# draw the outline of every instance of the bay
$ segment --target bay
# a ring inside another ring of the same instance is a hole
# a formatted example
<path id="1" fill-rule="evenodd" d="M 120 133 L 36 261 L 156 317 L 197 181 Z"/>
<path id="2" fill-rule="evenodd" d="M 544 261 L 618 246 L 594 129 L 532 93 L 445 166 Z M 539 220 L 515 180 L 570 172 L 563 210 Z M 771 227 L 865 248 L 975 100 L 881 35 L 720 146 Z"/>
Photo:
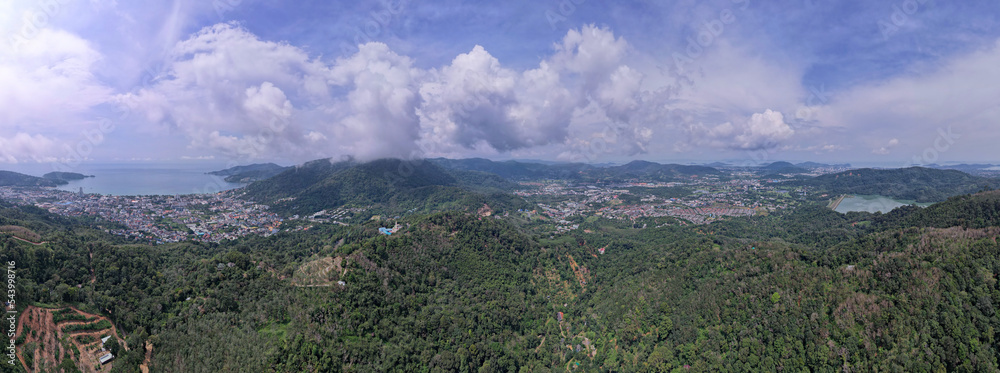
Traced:
<path id="1" fill-rule="evenodd" d="M 83 164 L 66 171 L 95 176 L 95 177 L 72 181 L 56 188 L 77 193 L 82 187 L 85 193 L 109 195 L 173 195 L 215 193 L 240 187 L 246 184 L 225 182 L 223 177 L 205 174 L 209 172 L 224 169 L 224 165 L 195 162 L 163 163 L 103 163 Z M 55 170 L 52 166 L 39 164 L 29 165 L 21 165 L 6 168 L 36 176 Z"/>

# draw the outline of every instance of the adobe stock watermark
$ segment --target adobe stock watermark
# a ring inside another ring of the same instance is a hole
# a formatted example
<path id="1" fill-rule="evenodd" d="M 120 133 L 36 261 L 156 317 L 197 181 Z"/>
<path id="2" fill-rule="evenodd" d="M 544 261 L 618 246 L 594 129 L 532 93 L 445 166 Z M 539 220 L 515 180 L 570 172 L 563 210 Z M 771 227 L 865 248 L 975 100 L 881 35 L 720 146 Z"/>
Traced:
<path id="1" fill-rule="evenodd" d="M 877 21 L 877 25 L 883 38 L 883 41 L 887 41 L 900 30 L 900 28 L 909 22 L 911 17 L 923 9 L 923 6 L 932 1 L 930 0 L 905 0 L 892 6 L 892 10 L 887 17 Z"/>
<path id="2" fill-rule="evenodd" d="M 557 24 L 566 22 L 576 11 L 578 6 L 583 4 L 588 0 L 560 0 L 553 9 L 545 10 L 544 15 L 553 31 L 557 31 Z"/>
<path id="3" fill-rule="evenodd" d="M 219 19 L 223 19 L 226 14 L 233 11 L 245 1 L 243 0 L 213 0 L 212 5 Z"/>
<path id="4" fill-rule="evenodd" d="M 747 150 L 746 152 L 747 156 L 739 167 L 746 169 L 756 168 L 761 166 L 772 159 L 772 154 L 777 154 L 779 151 L 774 147 L 767 148 L 763 148 L 754 150 Z"/>
<path id="5" fill-rule="evenodd" d="M 368 17 L 364 18 L 356 24 L 354 29 L 353 44 L 347 41 L 341 41 L 341 55 L 345 57 L 353 55 L 359 51 L 358 46 L 376 41 L 392 24 L 393 20 L 401 14 L 410 0 L 381 0 L 383 6 L 381 10 L 371 12 Z"/>
<path id="6" fill-rule="evenodd" d="M 948 151 L 962 135 L 954 133 L 950 125 L 947 129 L 941 128 L 937 129 L 938 135 L 930 146 L 925 149 L 920 153 L 913 156 L 911 160 L 904 163 L 902 167 L 920 166 L 935 163 L 939 160 L 940 155 Z"/>
<path id="7" fill-rule="evenodd" d="M 817 107 L 823 106 L 830 103 L 830 97 L 826 90 L 824 85 L 818 86 L 820 87 L 813 86 L 809 88 L 809 95 L 803 104 L 806 105 L 795 112 L 795 121 L 792 122 L 793 128 L 801 127 L 807 122 L 817 120 Z"/>
<path id="8" fill-rule="evenodd" d="M 236 150 L 236 157 L 227 162 L 226 169 L 242 165 L 253 160 L 256 156 L 265 150 L 274 140 L 287 127 L 288 123 L 287 119 L 275 116 L 272 117 L 267 126 L 259 129 L 256 135 L 243 142 Z M 227 189 L 231 189 L 227 182 L 220 180 L 213 180 L 198 188 L 194 188 L 193 194 L 215 194 Z"/>
<path id="9" fill-rule="evenodd" d="M 49 24 L 51 19 L 57 16 L 71 0 L 42 0 L 36 2 L 35 8 L 27 12 L 22 19 L 22 26 L 13 33 L 9 38 L 9 43 L 14 51 L 19 51 L 22 46 L 35 38 L 40 34 L 42 29 L 46 28 Z"/>
<path id="10" fill-rule="evenodd" d="M 690 36 L 686 39 L 687 43 L 684 49 L 684 54 L 674 51 L 671 56 L 674 63 L 674 72 L 681 75 L 685 75 L 687 70 L 686 66 L 694 64 L 696 60 L 702 57 L 707 49 L 714 45 L 726 30 L 726 26 L 736 23 L 738 19 L 733 8 L 726 8 L 719 12 L 719 17 L 705 22 L 699 27 L 695 36 Z M 749 8 L 750 0 L 730 0 L 733 4 L 737 5 L 737 9 L 744 11 Z"/>
<path id="11" fill-rule="evenodd" d="M 76 168 L 91 155 L 95 148 L 104 143 L 106 136 L 112 133 L 116 127 L 114 123 L 108 118 L 98 118 L 96 127 L 83 132 L 80 140 L 74 145 L 64 144 L 65 156 L 61 161 L 52 163 L 53 171 L 67 172 Z"/>
<path id="12" fill-rule="evenodd" d="M 63 145 L 65 153 L 61 161 L 52 163 L 53 171 L 66 172 L 71 171 L 87 160 L 97 147 L 105 142 L 108 135 L 115 131 L 116 126 L 111 119 L 104 117 L 99 117 L 97 120 L 97 127 L 81 132 L 81 138 L 73 145 L 65 144 Z M 141 87 L 146 88 L 153 84 L 158 77 L 161 76 L 163 65 L 159 63 L 155 70 L 147 68 L 140 79 Z M 115 110 L 119 114 L 117 119 L 119 122 L 127 120 L 131 116 L 133 108 L 128 103 L 118 104 Z"/>

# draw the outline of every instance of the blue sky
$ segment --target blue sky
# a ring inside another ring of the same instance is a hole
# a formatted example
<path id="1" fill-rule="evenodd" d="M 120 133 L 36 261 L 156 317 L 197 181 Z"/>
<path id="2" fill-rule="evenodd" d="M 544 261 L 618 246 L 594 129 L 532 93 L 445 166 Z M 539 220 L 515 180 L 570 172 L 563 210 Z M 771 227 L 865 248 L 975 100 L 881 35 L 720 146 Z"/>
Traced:
<path id="1" fill-rule="evenodd" d="M 754 0 L 601 2 L 593 0 L 478 2 L 452 0 L 307 1 L 237 0 L 126 2 L 111 0 L 0 1 L 0 164 L 54 162 L 72 167 L 80 162 L 208 160 L 237 163 L 272 161 L 288 164 L 324 157 L 455 157 L 522 158 L 593 162 L 644 159 L 658 161 L 728 160 L 753 164 L 786 159 L 907 165 L 952 162 L 1000 162 L 993 146 L 1000 141 L 1000 48 L 999 5 L 990 1 L 758 1 Z"/>

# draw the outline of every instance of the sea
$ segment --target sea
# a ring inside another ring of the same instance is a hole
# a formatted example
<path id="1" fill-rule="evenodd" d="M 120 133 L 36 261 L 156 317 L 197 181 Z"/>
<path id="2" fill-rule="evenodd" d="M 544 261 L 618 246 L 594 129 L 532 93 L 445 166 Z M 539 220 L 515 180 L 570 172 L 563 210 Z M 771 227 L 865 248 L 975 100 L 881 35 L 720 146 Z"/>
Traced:
<path id="1" fill-rule="evenodd" d="M 199 162 L 145 163 L 132 162 L 134 163 L 84 163 L 69 169 L 46 164 L 30 164 L 0 165 L 0 169 L 18 172 L 39 177 L 51 171 L 64 171 L 96 176 L 81 180 L 71 181 L 66 185 L 57 187 L 57 189 L 75 192 L 82 190 L 86 193 L 109 195 L 177 195 L 214 193 L 241 187 L 246 184 L 226 182 L 223 177 L 206 174 L 210 172 L 225 169 L 225 164 Z"/>

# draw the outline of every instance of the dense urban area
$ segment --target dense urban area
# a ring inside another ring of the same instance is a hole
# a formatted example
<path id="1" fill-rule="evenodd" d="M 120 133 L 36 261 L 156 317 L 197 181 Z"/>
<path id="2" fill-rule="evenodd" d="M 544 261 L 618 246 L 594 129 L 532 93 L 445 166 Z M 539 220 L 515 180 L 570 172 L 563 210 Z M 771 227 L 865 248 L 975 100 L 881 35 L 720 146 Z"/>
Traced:
<path id="1" fill-rule="evenodd" d="M 52 188 L 32 187 L 0 187 L 0 198 L 24 205 L 33 205 L 59 215 L 75 217 L 92 217 L 118 225 L 107 228 L 107 232 L 145 242 L 157 244 L 185 241 L 221 242 L 253 234 L 268 236 L 283 230 L 294 231 L 307 229 L 314 223 L 331 223 L 345 225 L 381 216 L 362 215 L 369 207 L 347 207 L 318 211 L 306 216 L 281 216 L 269 210 L 269 206 L 252 202 L 242 197 L 242 188 L 211 194 L 152 196 L 123 196 L 77 193 Z M 601 218 L 633 221 L 645 217 L 673 217 L 668 221 L 678 224 L 702 224 L 728 217 L 753 216 L 791 207 L 797 203 L 795 197 L 805 195 L 808 188 L 783 188 L 780 180 L 761 179 L 753 172 L 743 172 L 721 180 L 715 176 L 695 177 L 685 182 L 642 182 L 638 181 L 595 184 L 560 180 L 520 182 L 522 188 L 513 193 L 536 203 L 537 209 L 519 211 L 523 216 L 550 223 L 553 233 L 562 233 L 579 228 L 573 218 L 594 220 Z M 842 171 L 841 167 L 817 172 Z M 672 195 L 656 195 L 666 190 Z"/>

